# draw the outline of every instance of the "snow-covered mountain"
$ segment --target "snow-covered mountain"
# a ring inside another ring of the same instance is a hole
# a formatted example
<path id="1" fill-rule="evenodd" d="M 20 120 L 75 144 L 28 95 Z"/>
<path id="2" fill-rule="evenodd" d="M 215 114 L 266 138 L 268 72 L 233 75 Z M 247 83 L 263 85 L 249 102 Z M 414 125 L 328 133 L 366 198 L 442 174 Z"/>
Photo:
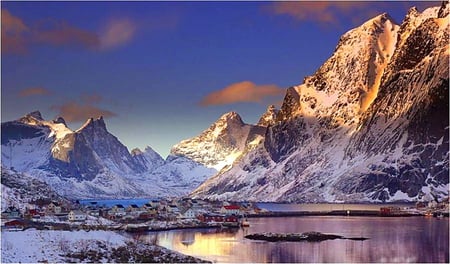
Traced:
<path id="1" fill-rule="evenodd" d="M 245 124 L 236 112 L 230 112 L 223 115 L 207 129 L 197 136 L 189 139 L 184 140 L 174 146 L 171 150 L 171 155 L 186 157 L 201 164 L 219 171 L 225 167 L 230 167 L 233 163 L 244 151 L 250 145 L 257 145 L 262 139 L 266 129 L 265 126 Z"/>
<path id="2" fill-rule="evenodd" d="M 309 202 L 419 200 L 427 194 L 436 197 L 449 196 L 449 100 L 448 96 L 449 76 L 449 6 L 447 2 L 440 7 L 430 8 L 420 13 L 413 7 L 399 26 L 385 13 L 342 35 L 333 55 L 312 75 L 306 78 L 303 84 L 288 89 L 282 106 L 260 144 L 235 161 L 233 166 L 209 179 L 193 192 L 192 196 L 216 199 Z"/>
<path id="3" fill-rule="evenodd" d="M 37 179 L 33 178 L 28 175 L 15 172 L 2 166 L 1 171 L 1 193 L 2 191 L 1 207 L 3 212 L 7 207 L 12 206 L 24 210 L 26 206 L 31 204 L 39 199 L 56 201 L 69 203 L 68 201 L 59 195 L 48 185 L 44 182 Z"/>
<path id="4" fill-rule="evenodd" d="M 2 165 L 6 168 L 12 168 L 19 173 L 24 173 L 45 182 L 61 195 L 72 198 L 111 198 L 180 196 L 188 193 L 209 177 L 217 172 L 185 157 L 174 156 L 164 160 L 149 146 L 143 151 L 135 149 L 130 152 L 115 136 L 108 132 L 106 125 L 102 117 L 88 119 L 80 129 L 73 131 L 66 126 L 64 119 L 60 117 L 52 121 L 47 121 L 43 119 L 40 113 L 36 111 L 26 115 L 18 120 L 2 123 Z"/>

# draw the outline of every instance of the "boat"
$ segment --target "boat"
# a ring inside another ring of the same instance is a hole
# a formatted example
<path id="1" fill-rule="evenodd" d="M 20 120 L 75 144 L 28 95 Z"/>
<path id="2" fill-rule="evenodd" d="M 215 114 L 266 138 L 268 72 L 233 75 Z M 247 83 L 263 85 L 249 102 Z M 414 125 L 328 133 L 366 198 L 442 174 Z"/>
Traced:
<path id="1" fill-rule="evenodd" d="M 250 225 L 250 224 L 246 218 L 244 218 L 241 222 L 241 224 L 240 222 L 241 227 L 249 227 Z"/>
<path id="2" fill-rule="evenodd" d="M 239 227 L 239 222 L 222 222 L 221 225 L 221 227 L 227 228 L 234 227 Z"/>

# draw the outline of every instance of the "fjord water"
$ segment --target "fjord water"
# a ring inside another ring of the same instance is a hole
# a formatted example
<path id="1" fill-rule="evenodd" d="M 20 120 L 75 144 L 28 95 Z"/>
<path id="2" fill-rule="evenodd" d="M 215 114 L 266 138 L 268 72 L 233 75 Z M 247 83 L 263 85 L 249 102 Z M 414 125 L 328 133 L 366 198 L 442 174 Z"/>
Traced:
<path id="1" fill-rule="evenodd" d="M 190 255 L 198 257 L 215 262 L 445 262 L 449 263 L 449 225 L 448 218 L 404 217 L 364 217 L 342 216 L 309 216 L 305 217 L 283 217 L 249 218 L 250 227 L 237 229 L 207 229 L 179 230 L 148 233 L 143 239 L 149 242 Z M 370 239 L 364 241 L 342 240 L 331 240 L 319 242 L 264 242 L 245 239 L 245 235 L 258 232 L 275 232 L 279 233 L 296 232 L 306 232 L 315 231 L 342 235 L 346 237 L 366 237 Z"/>

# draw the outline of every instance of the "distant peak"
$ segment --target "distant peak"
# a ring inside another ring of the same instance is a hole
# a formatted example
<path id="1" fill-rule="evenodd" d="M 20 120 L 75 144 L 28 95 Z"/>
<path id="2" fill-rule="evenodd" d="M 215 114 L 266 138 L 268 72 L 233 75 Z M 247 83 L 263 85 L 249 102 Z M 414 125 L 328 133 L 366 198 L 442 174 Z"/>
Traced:
<path id="1" fill-rule="evenodd" d="M 414 6 L 410 8 L 407 13 L 407 16 L 417 16 L 419 13 L 418 9 L 416 9 L 418 8 Z"/>
<path id="2" fill-rule="evenodd" d="M 99 128 L 105 130 L 106 130 L 106 125 L 104 121 L 103 116 L 99 116 L 99 117 L 95 119 L 93 118 L 89 118 L 82 126 L 82 127 L 77 130 L 77 132 L 90 128 Z"/>
<path id="3" fill-rule="evenodd" d="M 131 155 L 134 156 L 140 155 L 144 153 L 138 148 L 135 148 L 131 150 Z"/>
<path id="4" fill-rule="evenodd" d="M 34 111 L 30 113 L 29 112 L 26 116 L 25 114 L 25 117 L 32 117 L 38 120 L 43 121 L 45 120 L 43 119 L 41 114 L 40 111 Z"/>
<path id="5" fill-rule="evenodd" d="M 58 117 L 52 121 L 54 122 L 52 123 L 59 124 L 63 124 L 67 127 L 66 121 L 62 118 L 64 117 Z"/>
<path id="6" fill-rule="evenodd" d="M 277 115 L 279 111 L 276 109 L 275 105 L 269 105 L 267 109 L 263 115 L 260 118 L 257 124 L 259 126 L 266 126 L 273 125 L 275 121 Z"/>
<path id="7" fill-rule="evenodd" d="M 221 116 L 216 122 L 216 123 L 219 122 L 233 123 L 237 123 L 241 125 L 245 124 L 244 123 L 241 117 L 237 112 L 231 111 Z"/>

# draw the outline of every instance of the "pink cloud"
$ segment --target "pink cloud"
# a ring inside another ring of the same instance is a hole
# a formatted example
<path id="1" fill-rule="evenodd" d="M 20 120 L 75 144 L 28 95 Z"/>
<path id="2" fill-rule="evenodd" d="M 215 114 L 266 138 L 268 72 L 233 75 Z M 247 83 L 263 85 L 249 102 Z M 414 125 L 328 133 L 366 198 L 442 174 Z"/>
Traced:
<path id="1" fill-rule="evenodd" d="M 262 102 L 266 98 L 274 96 L 280 96 L 285 93 L 285 89 L 280 88 L 275 85 L 257 85 L 249 81 L 244 81 L 242 82 L 234 83 L 220 90 L 212 92 L 205 97 L 200 103 L 202 106 L 219 105 L 229 104 L 241 102 Z"/>
<path id="2" fill-rule="evenodd" d="M 120 47 L 127 44 L 132 41 L 136 33 L 137 28 L 136 23 L 129 19 L 123 18 L 118 18 L 110 20 L 103 29 L 98 32 L 84 29 L 71 25 L 64 21 L 59 21 L 51 19 L 47 19 L 44 21 L 33 21 L 30 25 L 26 25 L 22 19 L 13 15 L 7 9 L 2 9 L 1 33 L 2 53 L 25 54 L 31 45 L 39 44 L 43 44 L 60 47 L 79 47 L 92 50 L 105 51 Z"/>
<path id="3" fill-rule="evenodd" d="M 110 49 L 122 46 L 130 42 L 133 38 L 136 32 L 137 27 L 136 27 L 135 23 L 128 19 L 116 19 L 108 22 L 107 24 L 100 34 L 100 44 L 102 49 Z"/>
<path id="4" fill-rule="evenodd" d="M 293 1 L 291 2 L 275 2 L 269 5 L 268 8 L 269 12 L 276 15 L 287 15 L 299 21 L 314 21 L 329 25 L 338 23 L 340 14 L 347 14 L 356 13 L 360 15 L 362 11 L 365 15 L 369 10 L 369 6 L 374 3 L 366 2 L 349 1 L 345 2 L 337 1 L 319 1 L 313 2 Z"/>
<path id="5" fill-rule="evenodd" d="M 1 37 L 2 53 L 8 53 L 23 54 L 27 52 L 26 45 L 26 40 L 23 33 L 29 32 L 29 28 L 25 24 L 20 18 L 12 15 L 9 11 L 5 9 L 1 9 Z"/>
<path id="6" fill-rule="evenodd" d="M 62 116 L 66 121 L 71 122 L 75 122 L 84 121 L 89 118 L 94 117 L 102 116 L 105 118 L 117 116 L 117 114 L 111 111 L 104 109 L 102 109 L 94 105 L 93 101 L 89 102 L 79 103 L 74 101 L 70 101 L 60 105 L 55 105 L 50 108 L 58 111 L 58 116 Z"/>
<path id="7" fill-rule="evenodd" d="M 76 46 L 93 49 L 99 47 L 99 39 L 96 33 L 81 29 L 70 25 L 65 22 L 52 21 L 52 22 L 45 26 L 45 28 L 40 27 L 34 30 L 33 38 L 33 42 L 43 43 L 48 44 L 55 46 Z"/>
<path id="8" fill-rule="evenodd" d="M 20 91 L 19 94 L 20 97 L 25 97 L 39 95 L 43 95 L 50 94 L 50 92 L 48 89 L 41 87 L 29 87 L 31 88 L 27 88 Z"/>

